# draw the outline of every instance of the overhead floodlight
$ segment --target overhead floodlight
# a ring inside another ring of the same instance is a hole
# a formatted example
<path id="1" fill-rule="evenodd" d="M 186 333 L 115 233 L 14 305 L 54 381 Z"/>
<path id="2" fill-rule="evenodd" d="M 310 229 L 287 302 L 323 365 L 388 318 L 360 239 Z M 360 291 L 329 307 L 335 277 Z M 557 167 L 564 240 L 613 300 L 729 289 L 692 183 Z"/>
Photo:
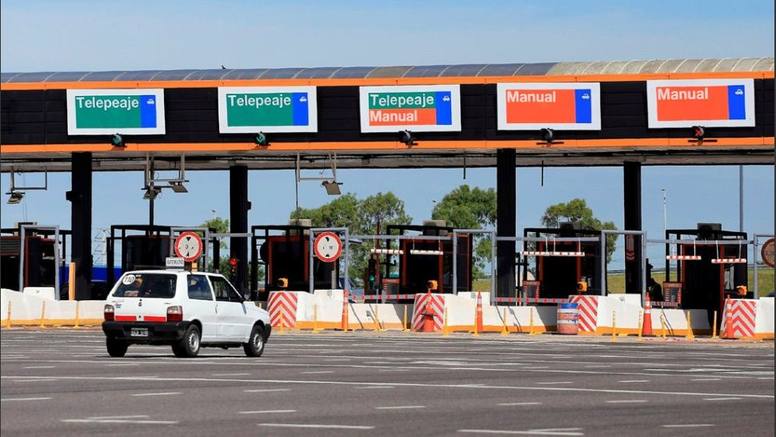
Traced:
<path id="1" fill-rule="evenodd" d="M 161 188 L 151 186 L 147 188 L 146 187 L 143 197 L 143 199 L 148 200 L 154 200 L 159 194 L 161 192 Z"/>
<path id="2" fill-rule="evenodd" d="M 553 129 L 547 128 L 542 128 L 541 131 L 542 138 L 545 142 L 549 144 L 553 142 L 554 140 L 554 133 Z"/>
<path id="3" fill-rule="evenodd" d="M 170 181 L 169 184 L 173 192 L 178 193 L 187 193 L 188 191 L 184 184 L 183 185 L 183 181 Z"/>
<path id="4" fill-rule="evenodd" d="M 702 126 L 692 126 L 692 132 L 693 132 L 692 136 L 698 141 L 702 141 L 704 140 L 705 132 L 705 128 Z"/>
<path id="5" fill-rule="evenodd" d="M 19 204 L 22 200 L 24 196 L 25 193 L 20 191 L 12 191 L 6 194 L 10 194 L 7 203 L 12 205 Z"/>
<path id="6" fill-rule="evenodd" d="M 412 146 L 418 144 L 415 142 L 415 138 L 410 130 L 403 130 L 399 132 L 399 141 L 403 143 L 408 146 Z"/>
<path id="7" fill-rule="evenodd" d="M 410 249 L 410 254 L 413 255 L 435 255 L 439 256 L 444 255 L 444 252 L 439 250 L 435 250 L 415 249 Z"/>
<path id="8" fill-rule="evenodd" d="M 254 137 L 254 141 L 256 145 L 261 146 L 269 146 L 269 141 L 267 135 L 262 132 L 258 132 Z"/>
<path id="9" fill-rule="evenodd" d="M 333 180 L 324 180 L 321 185 L 325 188 L 328 195 L 341 195 L 340 185 L 343 183 Z"/>
<path id="10" fill-rule="evenodd" d="M 113 147 L 119 147 L 123 148 L 127 146 L 126 145 L 122 137 L 119 133 L 117 133 L 113 135 L 111 139 L 111 143 Z"/>

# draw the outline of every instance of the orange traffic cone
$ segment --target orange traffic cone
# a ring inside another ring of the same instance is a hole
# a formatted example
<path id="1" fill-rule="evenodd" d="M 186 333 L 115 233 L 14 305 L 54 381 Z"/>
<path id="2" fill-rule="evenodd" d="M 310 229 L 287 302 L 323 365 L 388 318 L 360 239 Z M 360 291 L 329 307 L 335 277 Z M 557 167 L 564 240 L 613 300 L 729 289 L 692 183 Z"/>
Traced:
<path id="1" fill-rule="evenodd" d="M 476 328 L 475 333 L 483 332 L 483 319 L 482 304 L 482 300 L 481 293 L 478 291 L 476 301 L 476 311 L 475 318 Z"/>
<path id="2" fill-rule="evenodd" d="M 423 314 L 423 321 L 421 329 L 422 332 L 435 332 L 435 325 L 434 320 L 435 316 L 434 312 L 434 308 L 432 304 L 432 296 L 430 288 L 427 293 L 427 296 L 425 304 L 425 308 Z"/>
<path id="3" fill-rule="evenodd" d="M 725 299 L 723 317 L 723 321 L 724 325 L 722 338 L 726 338 L 729 339 L 734 338 L 732 318 L 732 299 Z"/>
<path id="4" fill-rule="evenodd" d="M 653 336 L 652 326 L 651 311 L 651 301 L 649 293 L 646 293 L 645 298 L 645 304 L 643 321 L 642 328 L 642 336 Z"/>
<path id="5" fill-rule="evenodd" d="M 348 312 L 349 300 L 349 293 L 346 289 L 343 294 L 343 303 L 341 321 L 341 327 L 342 331 L 347 332 L 349 328 Z"/>

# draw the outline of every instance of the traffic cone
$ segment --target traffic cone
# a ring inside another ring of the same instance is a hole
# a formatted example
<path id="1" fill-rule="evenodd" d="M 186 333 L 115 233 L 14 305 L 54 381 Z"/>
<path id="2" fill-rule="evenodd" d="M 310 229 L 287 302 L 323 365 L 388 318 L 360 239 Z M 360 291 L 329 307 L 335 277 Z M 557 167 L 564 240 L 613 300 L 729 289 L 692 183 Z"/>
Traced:
<path id="1" fill-rule="evenodd" d="M 421 330 L 423 332 L 434 332 L 435 328 L 434 318 L 435 316 L 434 312 L 434 308 L 432 304 L 432 296 L 430 288 L 427 293 L 427 295 L 423 316 L 423 320 Z"/>
<path id="2" fill-rule="evenodd" d="M 478 292 L 476 302 L 476 309 L 475 318 L 476 328 L 475 332 L 478 333 L 483 331 L 483 324 L 482 301 L 481 294 L 482 293 Z"/>
<path id="3" fill-rule="evenodd" d="M 734 338 L 733 332 L 732 313 L 732 303 L 731 299 L 726 299 L 724 304 L 723 321 L 724 325 L 722 329 L 723 331 L 722 338 L 726 338 L 729 339 Z"/>
<path id="4" fill-rule="evenodd" d="M 343 303 L 341 321 L 341 328 L 343 332 L 347 332 L 349 328 L 348 312 L 349 300 L 349 294 L 347 290 L 345 290 L 343 296 Z"/>
<path id="5" fill-rule="evenodd" d="M 645 304 L 643 321 L 642 328 L 642 336 L 653 336 L 652 326 L 651 311 L 651 300 L 649 294 L 650 293 L 646 293 L 645 300 Z"/>

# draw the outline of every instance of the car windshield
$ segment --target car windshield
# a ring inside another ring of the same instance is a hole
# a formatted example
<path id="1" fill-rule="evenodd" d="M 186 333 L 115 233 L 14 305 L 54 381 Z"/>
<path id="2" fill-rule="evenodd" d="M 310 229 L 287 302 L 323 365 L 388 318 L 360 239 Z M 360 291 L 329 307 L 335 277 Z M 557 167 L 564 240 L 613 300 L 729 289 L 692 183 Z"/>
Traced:
<path id="1" fill-rule="evenodd" d="M 177 279 L 177 275 L 171 274 L 149 273 L 128 273 L 122 277 L 116 290 L 113 294 L 114 297 L 121 297 L 130 298 L 134 297 L 141 298 L 172 298 L 175 294 Z"/>

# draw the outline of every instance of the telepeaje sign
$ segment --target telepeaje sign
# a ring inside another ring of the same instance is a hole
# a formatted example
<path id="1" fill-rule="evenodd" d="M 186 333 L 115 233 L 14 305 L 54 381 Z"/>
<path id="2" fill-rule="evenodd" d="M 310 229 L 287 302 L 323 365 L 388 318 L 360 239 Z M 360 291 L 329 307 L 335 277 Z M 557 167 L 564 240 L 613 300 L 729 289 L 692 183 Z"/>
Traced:
<path id="1" fill-rule="evenodd" d="M 404 86 L 360 87 L 360 110 L 361 132 L 395 132 L 406 129 L 417 132 L 461 131 L 460 114 L 460 85 L 430 85 L 428 86 Z"/>
<path id="2" fill-rule="evenodd" d="M 317 132 L 317 104 L 316 87 L 306 86 L 298 87 L 219 87 L 218 92 L 219 133 L 298 132 Z"/>
<path id="3" fill-rule="evenodd" d="M 164 89 L 96 89 L 94 90 L 67 90 L 67 113 L 68 135 L 110 135 L 115 133 L 137 135 L 152 135 L 165 134 L 164 101 Z"/>

